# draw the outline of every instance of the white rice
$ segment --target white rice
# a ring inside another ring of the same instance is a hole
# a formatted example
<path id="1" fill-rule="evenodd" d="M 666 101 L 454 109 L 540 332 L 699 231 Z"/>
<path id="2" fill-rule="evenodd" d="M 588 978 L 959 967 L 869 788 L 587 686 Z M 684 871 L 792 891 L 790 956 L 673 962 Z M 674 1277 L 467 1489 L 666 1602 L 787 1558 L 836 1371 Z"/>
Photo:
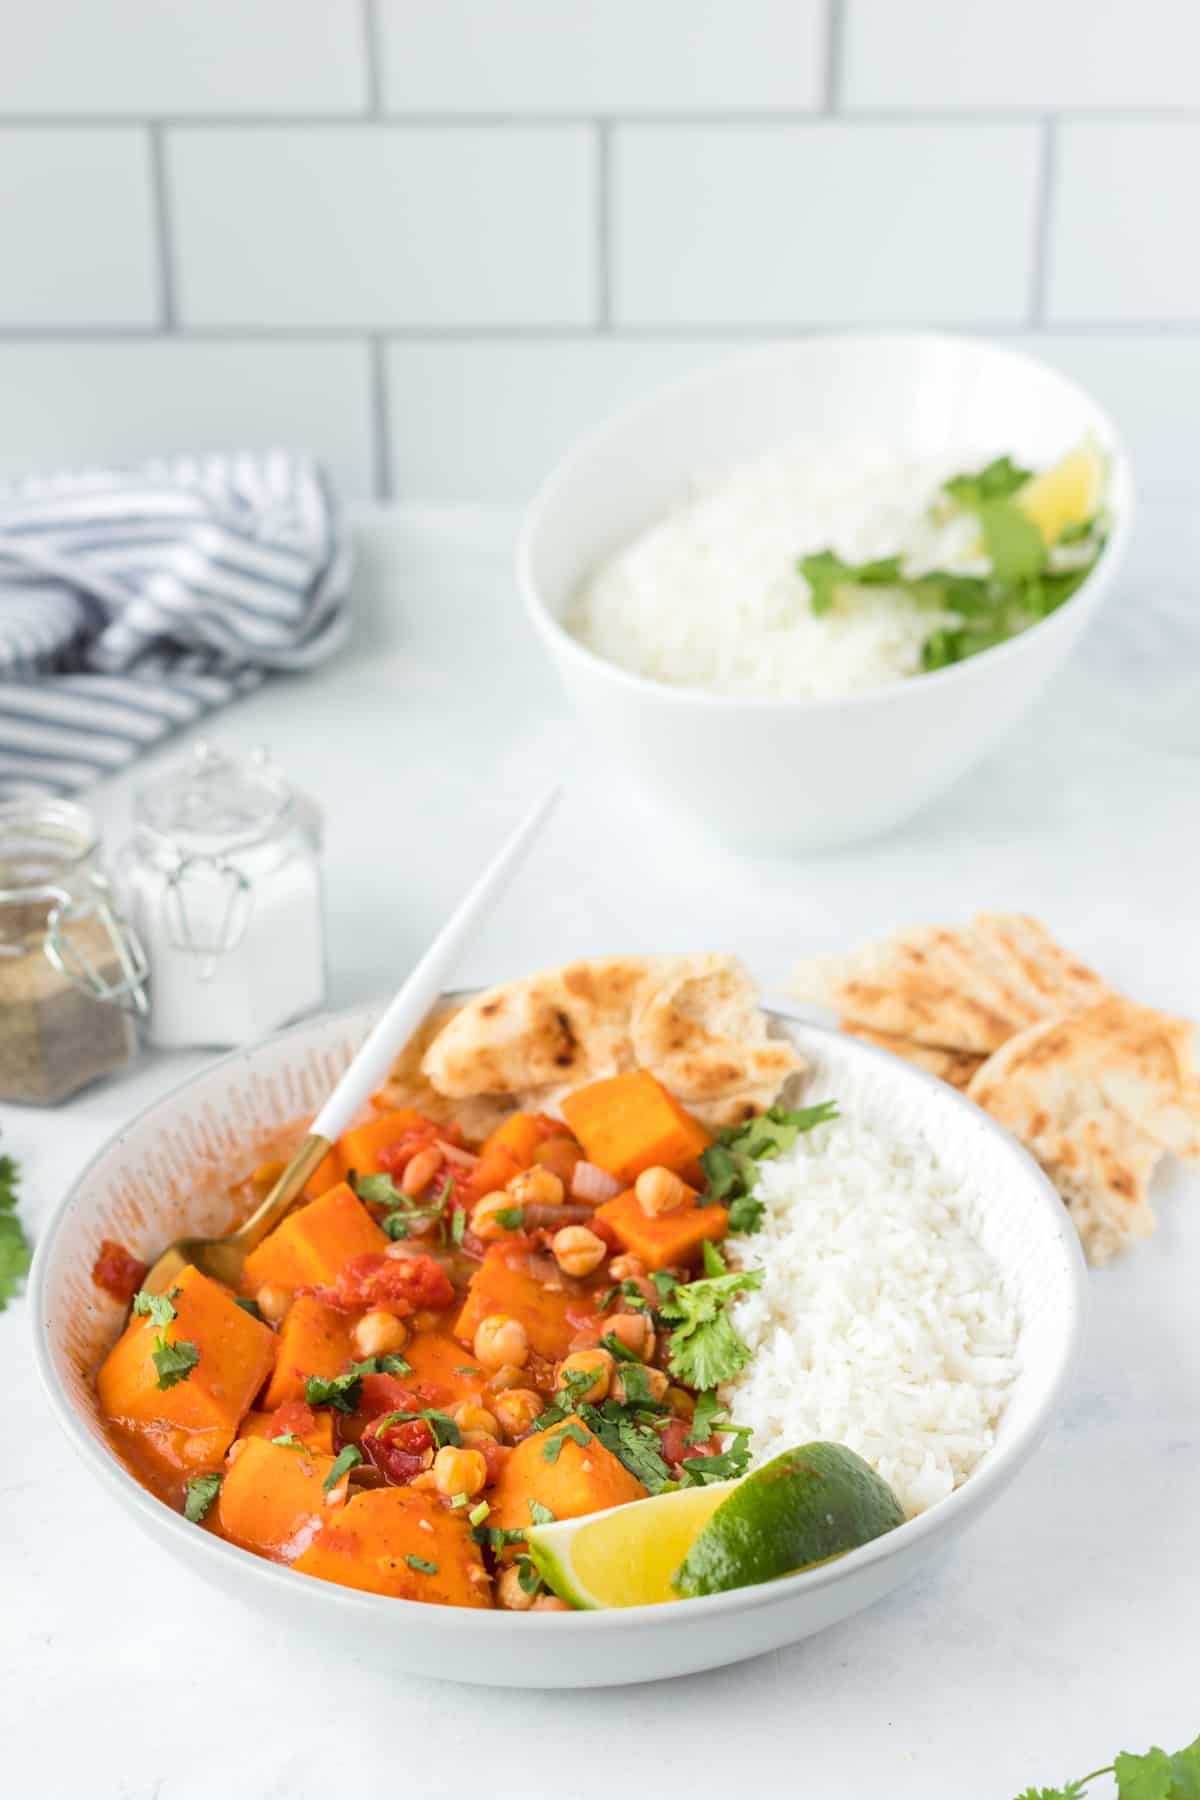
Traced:
<path id="1" fill-rule="evenodd" d="M 913 459 L 876 440 L 859 439 L 789 448 L 696 483 L 697 490 L 608 559 L 581 588 L 566 623 L 597 654 L 645 677 L 732 695 L 790 698 L 828 698 L 895 681 L 920 670 L 922 645 L 933 630 L 954 620 L 893 589 L 862 590 L 821 617 L 812 614 L 808 584 L 795 568 L 798 557 L 830 547 L 851 563 L 901 554 L 908 574 L 940 568 L 975 574 L 981 570 L 977 523 L 962 514 L 936 526 L 927 515 L 946 477 L 980 466 L 991 454 L 964 446 L 935 458 Z"/>
<path id="2" fill-rule="evenodd" d="M 721 1393 L 732 1419 L 753 1428 L 752 1450 L 755 1467 L 785 1449 L 818 1439 L 842 1442 L 860 1454 L 893 1487 L 910 1516 L 944 1498 L 971 1473 L 988 1449 L 1018 1367 L 1018 1318 L 994 1263 L 963 1220 L 982 1200 L 967 1177 L 951 1175 L 920 1140 L 900 1140 L 864 1122 L 845 1117 L 800 1138 L 793 1152 L 762 1164 L 758 1194 L 767 1206 L 762 1232 L 728 1240 L 730 1266 L 765 1266 L 764 1285 L 737 1303 L 733 1321 L 753 1352 L 752 1362 Z"/>

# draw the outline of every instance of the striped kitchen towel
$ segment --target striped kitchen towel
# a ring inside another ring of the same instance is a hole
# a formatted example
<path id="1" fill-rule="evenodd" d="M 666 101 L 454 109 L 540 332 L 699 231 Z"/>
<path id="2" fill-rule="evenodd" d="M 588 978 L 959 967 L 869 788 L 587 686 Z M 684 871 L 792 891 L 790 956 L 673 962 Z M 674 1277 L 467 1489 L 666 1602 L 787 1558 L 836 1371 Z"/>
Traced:
<path id="1" fill-rule="evenodd" d="M 0 796 L 72 792 L 119 768 L 160 740 L 259 685 L 270 671 L 306 670 L 330 655 L 344 635 L 351 560 L 332 496 L 321 470 L 305 455 L 274 451 L 160 459 L 124 469 L 88 470 L 0 485 Z"/>

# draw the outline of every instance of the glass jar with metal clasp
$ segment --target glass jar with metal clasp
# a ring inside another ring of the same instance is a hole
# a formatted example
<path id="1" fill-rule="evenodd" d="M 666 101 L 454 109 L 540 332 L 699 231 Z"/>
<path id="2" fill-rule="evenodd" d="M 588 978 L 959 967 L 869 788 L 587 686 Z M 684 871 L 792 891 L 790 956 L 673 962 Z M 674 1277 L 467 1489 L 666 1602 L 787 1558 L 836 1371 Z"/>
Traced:
<path id="1" fill-rule="evenodd" d="M 135 800 L 135 833 L 122 858 L 121 879 L 129 914 L 145 946 L 151 969 L 148 1037 L 154 1045 L 230 1047 L 253 1040 L 322 1003 L 324 991 L 324 947 L 316 809 L 289 785 L 262 750 L 241 758 L 199 744 L 193 755 L 141 789 Z"/>
<path id="2" fill-rule="evenodd" d="M 0 802 L 0 1098 L 37 1104 L 56 1104 L 94 1080 L 126 1067 L 137 1051 L 136 1018 L 146 1010 L 146 960 L 140 941 L 118 909 L 101 863 L 98 831 L 89 814 L 75 804 L 55 798 L 29 797 Z"/>

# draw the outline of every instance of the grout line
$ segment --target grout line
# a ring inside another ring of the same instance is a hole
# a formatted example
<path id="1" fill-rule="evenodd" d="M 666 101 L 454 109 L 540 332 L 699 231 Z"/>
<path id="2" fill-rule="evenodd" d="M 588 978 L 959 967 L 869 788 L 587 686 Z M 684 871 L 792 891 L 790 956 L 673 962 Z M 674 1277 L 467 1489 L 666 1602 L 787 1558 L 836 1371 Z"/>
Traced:
<path id="1" fill-rule="evenodd" d="M 878 332 L 916 336 L 936 334 L 1006 340 L 1035 336 L 1050 339 L 1077 339 L 1161 337 L 1200 338 L 1200 312 L 1194 318 L 1117 320 L 974 321 L 926 319 L 918 322 L 879 317 L 852 321 L 830 319 L 811 323 L 705 324 L 683 321 L 671 324 L 621 324 L 604 333 L 592 326 L 404 326 L 381 324 L 366 326 L 190 326 L 175 331 L 141 325 L 0 325 L 0 344 L 84 344 L 173 342 L 177 344 L 378 344 L 381 352 L 388 343 L 436 344 L 639 343 L 729 342 L 737 345 L 795 340 L 818 335 L 852 335 Z"/>
<path id="2" fill-rule="evenodd" d="M 1039 172 L 1034 225 L 1033 262 L 1030 302 L 1030 319 L 1038 328 L 1044 324 L 1047 299 L 1051 242 L 1051 230 L 1058 161 L 1058 136 L 1055 118 L 1048 116 L 1043 122 Z"/>
<path id="3" fill-rule="evenodd" d="M 377 0 L 362 0 L 362 25 L 365 63 L 367 78 L 367 117 L 378 120 L 383 114 L 381 75 L 379 48 L 380 39 Z"/>
<path id="4" fill-rule="evenodd" d="M 602 332 L 611 331 L 612 322 L 612 126 L 601 119 L 596 126 L 596 142 L 595 231 L 597 325 Z"/>
<path id="5" fill-rule="evenodd" d="M 155 114 L 155 123 L 170 128 L 271 130 L 278 128 L 366 128 L 374 124 L 393 129 L 487 129 L 510 126 L 545 129 L 595 124 L 597 114 L 566 110 L 551 112 L 464 111 L 391 113 L 381 110 L 377 117 L 359 112 L 257 114 Z M 837 118 L 845 124 L 941 124 L 966 128 L 1001 123 L 1031 123 L 1045 119 L 1045 108 L 1015 105 L 973 109 L 926 107 L 842 107 Z M 812 107 L 694 111 L 619 109 L 604 114 L 611 124 L 737 126 L 769 124 L 821 124 L 828 108 Z M 1054 115 L 1061 123 L 1200 123 L 1200 105 L 1148 107 L 1095 107 L 1064 110 Z M 147 114 L 28 114 L 0 112 L 0 128 L 33 130 L 126 128 L 147 124 Z M 841 42 L 836 37 L 826 55 L 826 80 L 841 81 Z"/>
<path id="6" fill-rule="evenodd" d="M 825 36 L 824 109 L 827 114 L 839 113 L 842 94 L 845 36 L 845 0 L 827 0 Z"/>
<path id="7" fill-rule="evenodd" d="M 394 498 L 390 427 L 389 389 L 384 338 L 378 334 L 372 334 L 368 341 L 370 405 L 375 498 L 383 502 Z"/>
<path id="8" fill-rule="evenodd" d="M 177 323 L 176 286 L 164 134 L 161 121 L 150 121 L 148 125 L 152 207 L 157 253 L 160 315 L 163 331 L 173 332 Z"/>

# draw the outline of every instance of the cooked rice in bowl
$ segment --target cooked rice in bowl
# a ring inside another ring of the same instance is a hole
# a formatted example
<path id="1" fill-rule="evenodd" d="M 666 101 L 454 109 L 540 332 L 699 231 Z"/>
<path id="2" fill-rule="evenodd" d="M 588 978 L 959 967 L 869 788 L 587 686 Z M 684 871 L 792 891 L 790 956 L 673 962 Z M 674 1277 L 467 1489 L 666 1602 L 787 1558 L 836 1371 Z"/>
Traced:
<path id="1" fill-rule="evenodd" d="M 762 1164 L 757 1196 L 766 1206 L 761 1232 L 727 1241 L 727 1261 L 734 1267 L 764 1266 L 764 1284 L 738 1302 L 733 1321 L 754 1354 L 742 1372 L 720 1390 L 729 1417 L 752 1430 L 754 1464 L 762 1464 L 786 1448 L 820 1438 L 854 1448 L 890 1484 L 911 1516 L 941 1500 L 970 1475 L 995 1441 L 996 1428 L 1019 1368 L 1017 1308 L 1005 1291 L 997 1264 L 971 1229 L 986 1199 L 970 1172 L 952 1171 L 919 1133 L 866 1117 L 860 1105 L 800 1138 L 792 1152 Z"/>

